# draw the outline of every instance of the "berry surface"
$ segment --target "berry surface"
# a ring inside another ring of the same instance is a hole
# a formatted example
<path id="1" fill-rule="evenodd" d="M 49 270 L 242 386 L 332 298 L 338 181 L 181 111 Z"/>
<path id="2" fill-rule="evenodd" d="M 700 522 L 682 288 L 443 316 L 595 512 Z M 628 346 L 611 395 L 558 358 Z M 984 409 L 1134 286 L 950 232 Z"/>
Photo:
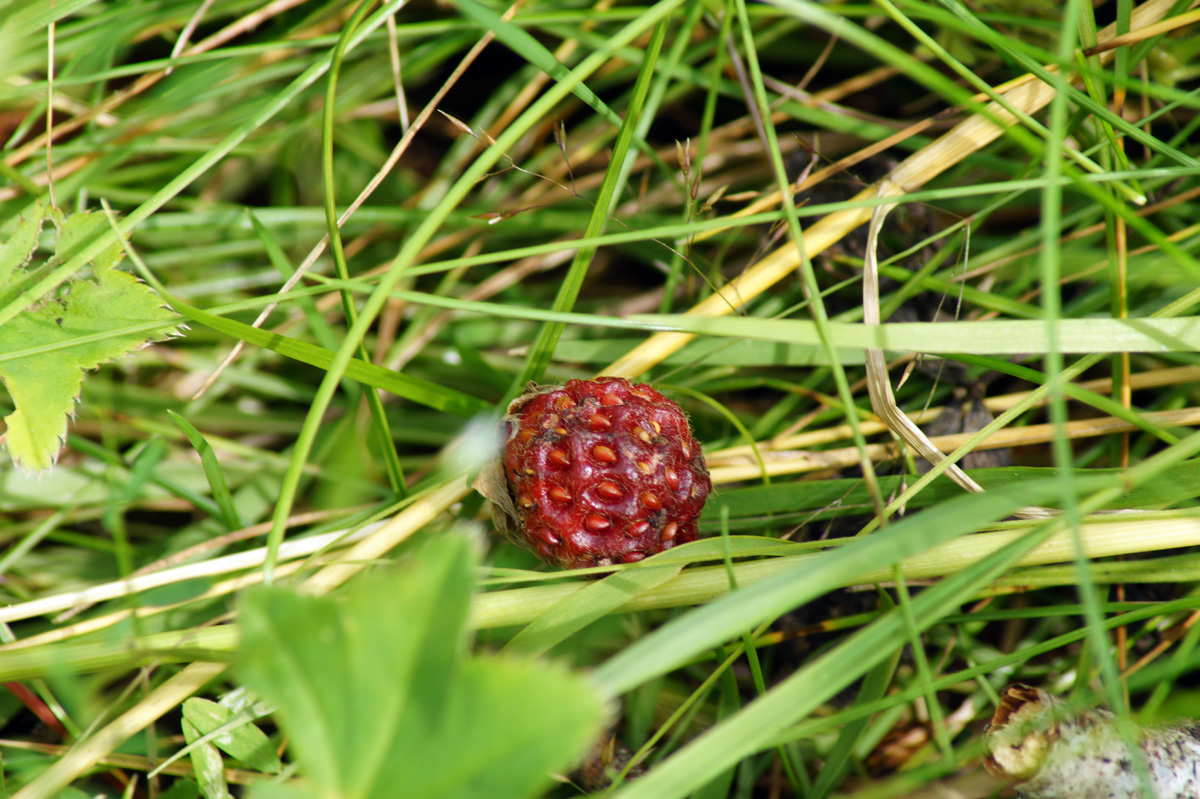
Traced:
<path id="1" fill-rule="evenodd" d="M 570 381 L 562 387 L 543 387 L 519 399 L 510 408 L 502 463 L 517 519 L 512 535 L 548 562 L 570 568 L 633 562 L 697 538 L 697 519 L 712 488 L 700 447 L 692 436 L 687 417 L 679 406 L 647 385 L 612 377 Z"/>

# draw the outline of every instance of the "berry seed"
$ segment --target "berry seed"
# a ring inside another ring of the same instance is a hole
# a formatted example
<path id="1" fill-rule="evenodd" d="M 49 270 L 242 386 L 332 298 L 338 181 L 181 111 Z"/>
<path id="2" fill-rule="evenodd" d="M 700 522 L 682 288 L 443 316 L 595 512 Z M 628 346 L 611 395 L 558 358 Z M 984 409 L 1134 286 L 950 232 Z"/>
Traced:
<path id="1" fill-rule="evenodd" d="M 592 451 L 592 455 L 597 462 L 608 464 L 616 464 L 618 459 L 613 449 L 605 445 L 601 444 L 595 446 Z"/>
<path id="2" fill-rule="evenodd" d="M 596 493 L 602 497 L 609 500 L 617 500 L 623 497 L 624 493 L 618 485 L 611 481 L 606 481 L 597 486 Z"/>

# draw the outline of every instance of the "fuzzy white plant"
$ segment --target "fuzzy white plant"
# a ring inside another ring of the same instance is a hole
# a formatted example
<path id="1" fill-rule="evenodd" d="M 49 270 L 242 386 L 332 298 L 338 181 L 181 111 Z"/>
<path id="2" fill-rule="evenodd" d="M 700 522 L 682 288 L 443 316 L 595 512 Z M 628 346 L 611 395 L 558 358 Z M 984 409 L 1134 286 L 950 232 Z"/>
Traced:
<path id="1" fill-rule="evenodd" d="M 1131 733 L 1139 751 L 1131 751 L 1113 713 L 1102 709 L 1081 709 L 1040 689 L 1014 683 L 1006 689 L 983 740 L 988 753 L 984 765 L 994 775 L 1016 782 L 1021 799 L 1148 799 L 1137 759 L 1145 766 L 1145 775 L 1156 799 L 1197 799 L 1200 795 L 1200 722 L 1188 720 L 1163 727 L 1136 729 Z"/>

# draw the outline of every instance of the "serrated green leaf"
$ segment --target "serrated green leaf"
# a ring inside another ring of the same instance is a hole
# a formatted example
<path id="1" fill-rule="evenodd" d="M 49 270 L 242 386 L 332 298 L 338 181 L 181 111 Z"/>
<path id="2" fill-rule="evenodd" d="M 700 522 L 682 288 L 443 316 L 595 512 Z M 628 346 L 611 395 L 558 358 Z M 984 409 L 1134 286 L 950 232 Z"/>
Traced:
<path id="1" fill-rule="evenodd" d="M 290 732 L 296 752 L 315 784 L 353 796 L 365 796 L 392 742 L 387 732 L 395 725 L 412 730 L 432 723 L 436 708 L 445 705 L 445 693 L 458 659 L 471 577 L 465 541 L 455 538 L 452 545 L 440 545 L 422 553 L 419 570 L 411 563 L 396 572 L 373 575 L 352 587 L 345 607 L 329 599 L 302 596 L 286 589 L 265 589 L 247 594 L 242 606 L 243 640 L 240 672 L 247 685 L 279 708 L 278 713 Z"/>
<path id="2" fill-rule="evenodd" d="M 39 202 L 34 202 L 30 218 L 20 218 L 12 235 L 7 241 L 0 245 L 0 285 L 7 284 L 15 271 L 24 267 L 30 260 L 35 250 L 45 217 L 45 207 Z"/>
<path id="3" fill-rule="evenodd" d="M 223 761 L 217 748 L 210 742 L 197 742 L 205 734 L 187 719 L 186 714 L 181 724 L 185 738 L 190 748 L 190 756 L 194 773 L 205 799 L 230 799 L 227 782 L 225 777 Z"/>
<path id="4" fill-rule="evenodd" d="M 185 701 L 182 708 L 184 718 L 205 736 L 220 730 L 220 732 L 208 742 L 255 770 L 268 773 L 277 773 L 281 768 L 281 762 L 270 740 L 259 728 L 228 708 L 209 700 L 193 697 Z"/>
<path id="5" fill-rule="evenodd" d="M 105 215 L 99 212 L 81 212 L 66 217 L 60 226 L 56 245 L 55 262 L 61 263 L 69 260 L 83 250 L 85 246 L 110 233 L 111 228 Z M 123 255 L 119 241 L 114 241 L 92 258 L 91 263 L 97 273 L 111 269 L 122 260 Z"/>
<path id="6" fill-rule="evenodd" d="M 470 661 L 466 658 L 464 629 L 473 579 L 473 559 L 467 542 L 456 535 L 436 539 L 400 568 L 375 573 L 351 586 L 345 601 L 304 596 L 279 588 L 250 592 L 242 606 L 243 639 L 237 668 L 246 685 L 277 707 L 277 713 L 314 795 L 372 798 L 393 797 L 400 785 L 405 797 L 520 797 L 547 781 L 551 768 L 567 768 L 597 732 L 601 711 L 599 698 L 577 676 L 540 664 L 503 661 Z"/>
<path id="7" fill-rule="evenodd" d="M 129 274 L 114 270 L 121 253 L 114 247 L 103 250 L 94 263 L 93 277 L 70 280 L 54 298 L 27 309 L 0 328 L 0 355 L 27 349 L 31 342 L 63 345 L 53 357 L 39 356 L 18 357 L 0 361 L 0 376 L 17 409 L 6 418 L 6 443 L 15 462 L 31 472 L 50 468 L 66 436 L 68 417 L 72 412 L 82 384 L 83 372 L 138 349 L 149 340 L 160 340 L 171 333 L 168 329 L 149 338 L 143 333 L 126 332 L 140 324 L 168 322 L 176 317 L 150 289 Z M 61 222 L 56 260 L 100 236 L 105 220 L 98 214 L 75 214 Z M 29 269 L 12 268 L 0 295 L 26 280 L 46 264 Z M 6 245 L 5 256 L 22 259 L 27 243 L 28 231 L 19 232 Z"/>

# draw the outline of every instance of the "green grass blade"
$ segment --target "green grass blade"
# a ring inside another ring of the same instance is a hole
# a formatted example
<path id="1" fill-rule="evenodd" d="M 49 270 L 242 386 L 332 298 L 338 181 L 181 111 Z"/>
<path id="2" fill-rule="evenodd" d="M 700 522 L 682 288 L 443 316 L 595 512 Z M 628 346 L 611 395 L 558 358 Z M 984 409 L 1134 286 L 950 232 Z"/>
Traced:
<path id="1" fill-rule="evenodd" d="M 199 456 L 214 499 L 219 509 L 222 522 L 228 531 L 240 529 L 244 525 L 241 521 L 225 478 L 212 447 L 200 432 L 186 419 L 178 413 L 168 410 L 168 414 L 184 434 Z"/>

